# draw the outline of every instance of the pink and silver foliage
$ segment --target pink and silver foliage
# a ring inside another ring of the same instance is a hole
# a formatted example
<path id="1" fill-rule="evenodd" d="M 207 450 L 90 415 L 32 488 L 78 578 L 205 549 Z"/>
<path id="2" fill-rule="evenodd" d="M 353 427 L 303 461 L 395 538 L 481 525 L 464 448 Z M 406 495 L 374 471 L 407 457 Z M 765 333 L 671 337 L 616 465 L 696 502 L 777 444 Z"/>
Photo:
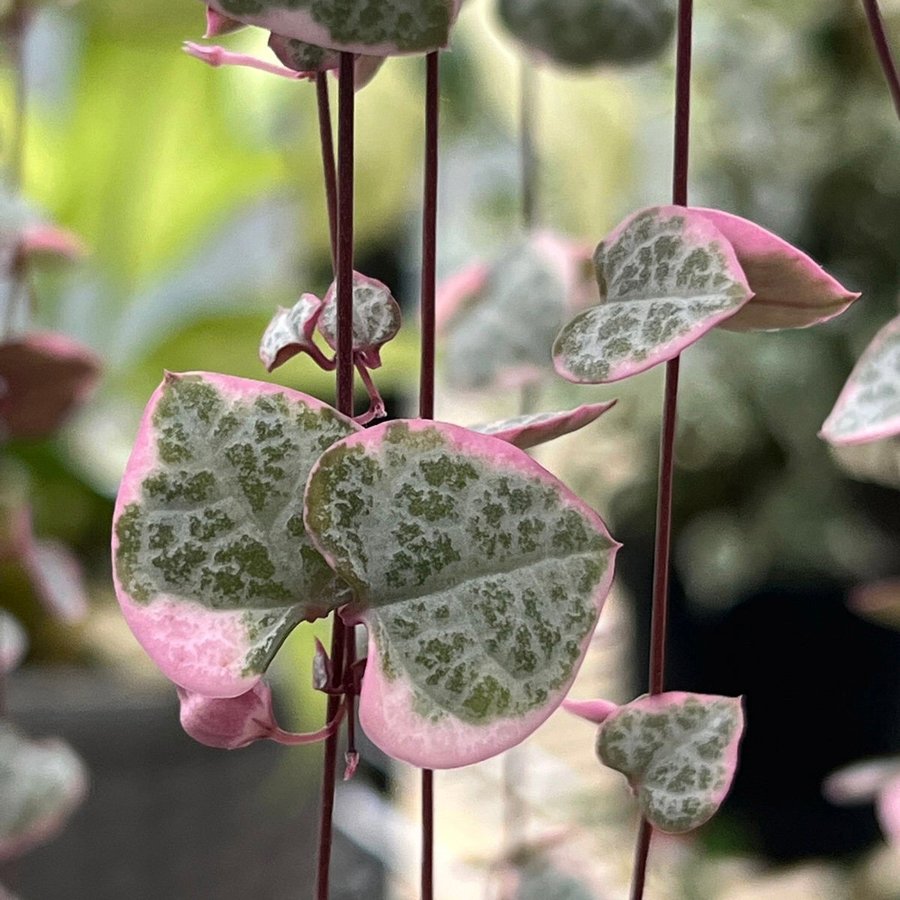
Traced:
<path id="1" fill-rule="evenodd" d="M 597 248 L 594 259 L 602 302 L 578 315 L 562 329 L 554 346 L 554 361 L 559 374 L 576 383 L 606 383 L 629 377 L 675 357 L 714 327 L 740 331 L 807 327 L 829 319 L 846 310 L 860 295 L 847 290 L 798 249 L 748 220 L 716 210 L 670 206 L 642 210 L 625 220 Z"/>
<path id="2" fill-rule="evenodd" d="M 621 706 L 602 700 L 565 702 L 567 710 L 598 725 L 597 752 L 601 762 L 625 775 L 644 815 L 655 828 L 670 833 L 683 833 L 699 827 L 715 814 L 730 789 L 737 767 L 738 751 L 744 728 L 742 701 L 737 698 L 679 692 L 668 692 L 642 697 Z"/>
<path id="3" fill-rule="evenodd" d="M 342 607 L 344 618 L 367 624 L 370 653 L 361 682 L 360 720 L 369 737 L 393 756 L 431 767 L 452 767 L 487 758 L 519 742 L 545 720 L 562 699 L 580 665 L 611 582 L 617 545 L 598 516 L 522 451 L 501 440 L 451 425 L 415 420 L 394 422 L 362 432 L 353 422 L 313 398 L 273 385 L 206 373 L 169 375 L 149 403 L 116 505 L 113 551 L 116 589 L 126 619 L 155 662 L 181 688 L 188 731 L 204 742 L 233 747 L 261 737 L 300 742 L 273 728 L 268 691 L 259 680 L 283 639 L 300 622 Z M 319 688 L 331 689 L 328 659 L 320 651 L 316 677 Z"/>
<path id="4" fill-rule="evenodd" d="M 614 406 L 617 400 L 592 404 L 586 404 L 572 410 L 529 414 L 487 424 L 472 426 L 472 430 L 507 442 L 523 450 L 531 448 L 577 431 L 592 423 Z"/>

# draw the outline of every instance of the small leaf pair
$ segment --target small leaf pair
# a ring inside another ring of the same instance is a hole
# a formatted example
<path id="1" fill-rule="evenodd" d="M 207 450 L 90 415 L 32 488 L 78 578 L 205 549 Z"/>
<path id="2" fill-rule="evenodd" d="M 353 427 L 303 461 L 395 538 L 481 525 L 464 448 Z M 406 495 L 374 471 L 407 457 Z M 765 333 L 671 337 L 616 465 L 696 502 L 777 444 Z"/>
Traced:
<path id="1" fill-rule="evenodd" d="M 596 749 L 601 762 L 626 776 L 645 817 L 655 827 L 668 833 L 682 833 L 695 829 L 710 819 L 718 809 L 731 786 L 737 765 L 738 750 L 744 727 L 741 699 L 679 692 L 669 692 L 639 698 L 623 706 L 604 701 L 565 701 L 565 709 L 599 725 Z"/>
<path id="2" fill-rule="evenodd" d="M 352 354 L 354 363 L 369 394 L 371 408 L 356 420 L 360 425 L 385 416 L 384 404 L 368 370 L 382 367 L 381 348 L 399 333 L 402 318 L 399 305 L 385 284 L 375 279 L 353 272 Z M 332 350 L 336 351 L 338 343 L 337 322 L 338 308 L 336 283 L 332 283 L 323 301 L 308 292 L 290 309 L 279 308 L 263 334 L 258 355 L 268 371 L 272 371 L 299 353 L 308 353 L 320 367 L 328 371 L 335 369 L 336 360 L 326 358 L 314 340 L 316 328 Z"/>
<path id="3" fill-rule="evenodd" d="M 149 403 L 118 497 L 112 544 L 118 600 L 134 633 L 163 672 L 185 690 L 213 699 L 239 697 L 253 690 L 286 635 L 298 624 L 342 607 L 345 619 L 367 625 L 370 654 L 361 686 L 360 721 L 371 739 L 392 756 L 428 767 L 452 767 L 484 759 L 521 741 L 553 711 L 574 679 L 611 582 L 616 545 L 599 517 L 522 451 L 504 441 L 455 426 L 416 420 L 390 422 L 367 430 L 311 397 L 272 385 L 205 373 L 168 376 Z"/>
<path id="4" fill-rule="evenodd" d="M 629 217 L 596 248 L 594 259 L 602 302 L 578 315 L 562 329 L 554 345 L 554 363 L 560 375 L 575 383 L 607 383 L 626 378 L 673 358 L 716 326 L 736 331 L 769 330 L 806 327 L 829 319 L 846 310 L 860 296 L 845 289 L 803 253 L 754 223 L 717 210 L 665 206 L 643 210 Z"/>

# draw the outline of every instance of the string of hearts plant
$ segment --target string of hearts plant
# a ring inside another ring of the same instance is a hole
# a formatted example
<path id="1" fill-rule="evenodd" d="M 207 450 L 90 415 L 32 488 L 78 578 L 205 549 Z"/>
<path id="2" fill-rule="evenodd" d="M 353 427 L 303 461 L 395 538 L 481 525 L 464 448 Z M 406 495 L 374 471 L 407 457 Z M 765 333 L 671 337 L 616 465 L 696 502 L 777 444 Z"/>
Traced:
<path id="1" fill-rule="evenodd" d="M 338 731 L 347 723 L 347 775 L 355 769 L 355 710 L 368 737 L 393 758 L 423 768 L 423 898 L 433 897 L 433 770 L 473 764 L 520 744 L 562 703 L 579 669 L 611 585 L 618 545 L 599 516 L 524 450 L 595 420 L 612 405 L 593 402 L 573 411 L 525 416 L 475 429 L 434 421 L 435 330 L 452 324 L 448 366 L 454 371 L 454 346 L 485 347 L 483 369 L 469 370 L 474 385 L 506 374 L 522 383 L 551 361 L 560 375 L 579 384 L 606 384 L 666 362 L 649 695 L 620 706 L 604 701 L 570 701 L 569 708 L 599 725 L 597 748 L 602 762 L 626 774 L 645 817 L 638 840 L 633 897 L 642 896 L 651 829 L 688 832 L 712 817 L 731 785 L 744 721 L 740 699 L 663 691 L 679 354 L 716 326 L 742 331 L 805 327 L 838 315 L 857 299 L 801 252 L 754 223 L 722 211 L 687 206 L 692 2 L 592 4 L 577 0 L 502 1 L 501 18 L 524 43 L 547 58 L 578 65 L 640 60 L 657 54 L 677 22 L 676 148 L 673 204 L 637 211 L 601 242 L 592 258 L 600 298 L 592 306 L 582 243 L 544 234 L 530 234 L 499 263 L 463 272 L 437 299 L 435 284 L 439 50 L 449 41 L 461 0 L 381 0 L 369 3 L 214 0 L 207 9 L 208 34 L 223 34 L 247 24 L 266 28 L 281 66 L 215 48 L 187 45 L 188 52 L 214 64 L 235 63 L 316 81 L 336 281 L 321 300 L 307 291 L 291 308 L 278 310 L 261 342 L 260 357 L 270 371 L 302 352 L 337 375 L 337 408 L 280 385 L 203 372 L 168 374 L 147 405 L 119 492 L 113 530 L 114 580 L 124 616 L 152 659 L 178 687 L 185 730 L 204 743 L 233 749 L 263 738 L 289 743 L 326 740 L 317 896 L 327 898 Z M 353 270 L 354 95 L 388 55 L 426 53 L 420 416 L 372 425 L 385 412 L 370 372 L 381 365 L 380 349 L 400 328 L 399 308 L 388 287 Z M 327 722 L 315 735 L 290 735 L 275 723 L 265 671 L 294 627 L 331 614 L 334 620 L 331 651 L 317 650 L 313 683 L 328 694 Z M 325 72 L 339 74 L 337 163 L 335 167 Z M 353 416 L 354 368 L 370 394 L 369 410 Z M 356 661 L 356 627 L 367 631 L 367 656 Z"/>

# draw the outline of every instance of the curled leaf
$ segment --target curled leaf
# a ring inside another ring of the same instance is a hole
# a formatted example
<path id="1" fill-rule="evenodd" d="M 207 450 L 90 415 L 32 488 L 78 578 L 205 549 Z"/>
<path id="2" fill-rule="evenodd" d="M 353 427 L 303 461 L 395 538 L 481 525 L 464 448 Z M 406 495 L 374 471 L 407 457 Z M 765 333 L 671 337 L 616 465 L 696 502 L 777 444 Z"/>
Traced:
<path id="1" fill-rule="evenodd" d="M 486 267 L 480 264 L 455 275 L 439 289 L 440 303 L 437 308 L 446 354 L 447 375 L 452 384 L 464 389 L 484 388 L 496 385 L 512 387 L 535 381 L 549 372 L 552 366 L 550 347 L 563 322 L 575 311 L 584 307 L 594 289 L 590 281 L 589 251 L 586 247 L 547 231 L 528 236 L 507 249 Z"/>
<path id="2" fill-rule="evenodd" d="M 286 67 L 305 75 L 321 72 L 331 71 L 337 74 L 341 53 L 295 39 L 272 33 L 267 44 L 275 55 Z M 385 61 L 383 57 L 359 54 L 354 57 L 354 83 L 357 90 L 366 86 L 375 76 Z"/>
<path id="3" fill-rule="evenodd" d="M 856 364 L 831 413 L 823 425 L 819 435 L 833 445 L 847 445 L 867 443 L 900 435 L 900 315 L 892 320 L 877 333 Z"/>
<path id="4" fill-rule="evenodd" d="M 722 322 L 719 327 L 736 331 L 805 328 L 828 320 L 846 311 L 861 296 L 845 288 L 802 251 L 753 222 L 735 215 L 714 209 L 696 208 L 695 212 L 710 220 L 732 245 L 754 295 L 736 314 Z"/>
<path id="5" fill-rule="evenodd" d="M 220 749 L 241 749 L 259 740 L 268 739 L 282 744 L 297 745 L 319 742 L 333 734 L 343 713 L 318 732 L 308 733 L 288 732 L 279 727 L 275 719 L 271 689 L 265 681 L 258 681 L 247 693 L 231 698 L 212 698 L 191 692 L 179 687 L 177 691 L 180 703 L 180 722 L 186 733 L 201 744 Z"/>
<path id="6" fill-rule="evenodd" d="M 521 44 L 539 57 L 564 66 L 583 68 L 606 64 L 630 64 L 644 62 L 657 56 L 668 44 L 674 31 L 675 7 L 673 0 L 499 0 L 498 10 L 500 21 Z"/>
<path id="7" fill-rule="evenodd" d="M 355 424 L 316 399 L 275 385 L 210 373 L 168 374 L 149 402 L 117 497 L 113 534 L 114 579 L 121 608 L 136 637 L 163 672 L 180 687 L 211 697 L 231 697 L 246 693 L 259 679 L 283 640 L 298 622 L 320 617 L 347 600 L 346 590 L 311 544 L 303 525 L 302 487 L 313 464 L 332 442 L 357 430 Z"/>
<path id="8" fill-rule="evenodd" d="M 82 762 L 68 745 L 59 740 L 30 741 L 5 721 L 0 721 L 0 844 L 0 862 L 16 858 L 35 846 L 50 840 L 61 828 L 83 799 L 87 788 L 87 774 Z"/>
<path id="9" fill-rule="evenodd" d="M 380 368 L 381 364 L 380 351 L 382 346 L 394 338 L 401 327 L 401 311 L 389 288 L 377 279 L 353 272 L 353 348 L 354 358 L 370 369 Z M 333 282 L 324 298 L 322 312 L 318 322 L 319 331 L 332 349 L 337 349 L 337 285 Z"/>
<path id="10" fill-rule="evenodd" d="M 210 6 L 227 16 L 284 36 L 331 49 L 378 56 L 426 52 L 446 46 L 462 0 L 371 0 L 365 4 L 355 3 L 348 4 L 345 0 L 255 0 L 251 5 L 244 0 L 212 0 Z"/>
<path id="11" fill-rule="evenodd" d="M 617 401 L 583 405 L 573 410 L 525 415 L 484 425 L 474 426 L 471 430 L 503 440 L 521 449 L 527 449 L 577 431 L 593 422 L 615 405 Z"/>
<path id="12" fill-rule="evenodd" d="M 563 702 L 563 707 L 566 711 L 595 724 L 601 724 L 614 712 L 620 708 L 617 704 L 602 699 L 588 700 L 572 700 L 568 699 Z"/>
<path id="13" fill-rule="evenodd" d="M 668 833 L 683 833 L 699 827 L 714 815 L 730 789 L 737 766 L 738 750 L 744 726 L 741 698 L 670 692 L 639 698 L 613 711 L 600 724 L 597 740 L 597 751 L 601 762 L 627 776 L 645 818 L 655 827 Z"/>
<path id="14" fill-rule="evenodd" d="M 304 293 L 291 309 L 280 307 L 264 332 L 259 349 L 259 356 L 269 373 L 300 352 L 309 353 L 318 363 L 326 368 L 333 368 L 333 364 L 324 358 L 313 337 L 322 308 L 322 301 L 312 293 Z"/>
<path id="15" fill-rule="evenodd" d="M 633 375 L 674 357 L 748 302 L 752 293 L 731 244 L 709 220 L 689 208 L 671 206 L 646 209 L 629 217 L 597 247 L 594 257 L 602 303 L 579 314 L 562 329 L 553 347 L 555 369 L 565 378 L 576 383 L 607 383 Z"/>
<path id="16" fill-rule="evenodd" d="M 76 408 L 87 400 L 96 386 L 100 373 L 100 360 L 87 348 L 64 335 L 49 333 L 36 333 L 0 344 L 0 433 L 7 438 L 41 439 L 52 435 Z"/>
<path id="17" fill-rule="evenodd" d="M 354 590 L 355 601 L 343 615 L 368 626 L 369 648 L 360 701 L 360 721 L 369 738 L 391 756 L 428 768 L 449 768 L 484 760 L 522 741 L 557 708 L 576 675 L 610 586 L 617 545 L 596 513 L 526 454 L 504 442 L 454 426 L 415 420 L 384 423 L 341 441 L 321 456 L 307 484 L 307 526 L 318 548 Z"/>
<path id="18" fill-rule="evenodd" d="M 11 614 L 0 608 L 0 677 L 16 669 L 28 651 L 28 641 L 26 633 L 19 621 Z"/>

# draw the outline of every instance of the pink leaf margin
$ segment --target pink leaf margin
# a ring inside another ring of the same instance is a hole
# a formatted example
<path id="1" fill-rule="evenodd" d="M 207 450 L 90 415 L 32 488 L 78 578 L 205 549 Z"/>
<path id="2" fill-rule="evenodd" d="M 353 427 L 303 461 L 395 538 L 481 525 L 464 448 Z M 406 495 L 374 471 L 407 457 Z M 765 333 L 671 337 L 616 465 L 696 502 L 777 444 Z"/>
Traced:
<path id="1" fill-rule="evenodd" d="M 586 404 L 572 410 L 547 414 L 543 417 L 525 416 L 473 428 L 473 430 L 507 442 L 520 449 L 525 450 L 577 431 L 593 422 L 617 404 L 617 400 L 592 404 Z"/>
<path id="2" fill-rule="evenodd" d="M 137 604 L 125 590 L 115 570 L 115 562 L 119 544 L 115 526 L 129 504 L 141 501 L 141 482 L 158 464 L 153 417 L 167 384 L 183 378 L 199 377 L 229 400 L 251 400 L 261 395 L 281 394 L 314 410 L 331 409 L 328 405 L 310 396 L 275 384 L 206 372 L 166 373 L 164 381 L 151 396 L 140 423 L 135 443 L 123 475 L 114 511 L 112 536 L 113 576 L 116 595 L 126 621 L 140 644 L 168 678 L 180 687 L 214 698 L 228 698 L 244 694 L 252 689 L 261 675 L 242 675 L 242 660 L 246 650 L 245 631 L 240 610 L 214 611 L 174 596 L 160 595 L 147 605 Z"/>
<path id="3" fill-rule="evenodd" d="M 593 629 L 584 638 L 570 678 L 554 692 L 545 705 L 518 719 L 502 719 L 486 726 L 474 726 L 449 716 L 437 723 L 429 723 L 415 712 L 413 690 L 402 677 L 388 681 L 383 671 L 371 621 L 377 613 L 347 607 L 342 614 L 346 622 L 366 625 L 368 632 L 368 660 L 360 694 L 359 720 L 368 738 L 392 758 L 423 768 L 438 769 L 457 768 L 486 760 L 518 744 L 535 731 L 559 706 L 574 681 L 589 647 Z M 452 449 L 551 485 L 566 504 L 578 510 L 610 543 L 611 560 L 601 583 L 594 593 L 595 625 L 611 587 L 615 568 L 615 555 L 622 545 L 613 539 L 600 516 L 533 459 L 511 444 L 455 425 L 429 420 L 399 420 L 413 432 L 437 429 Z M 386 422 L 343 439 L 330 448 L 361 446 L 376 450 L 383 442 L 386 431 L 398 422 Z M 335 567 L 335 557 L 320 544 L 313 530 L 309 529 L 313 542 L 331 566 Z M 310 482 L 321 465 L 321 459 L 310 474 Z"/>

